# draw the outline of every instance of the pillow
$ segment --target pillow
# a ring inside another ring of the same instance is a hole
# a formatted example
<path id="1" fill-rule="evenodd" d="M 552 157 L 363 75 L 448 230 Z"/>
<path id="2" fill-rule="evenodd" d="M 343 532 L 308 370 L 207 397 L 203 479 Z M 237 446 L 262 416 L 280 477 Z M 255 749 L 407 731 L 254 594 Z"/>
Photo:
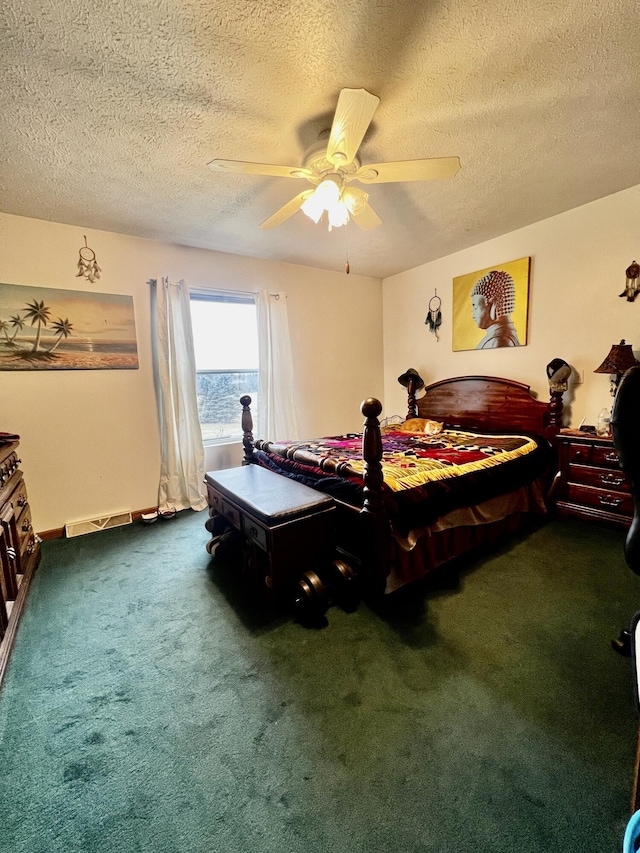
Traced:
<path id="1" fill-rule="evenodd" d="M 401 431 L 413 433 L 421 433 L 430 436 L 436 435 L 443 431 L 443 423 L 428 419 L 418 418 L 412 418 L 405 421 L 399 428 Z"/>

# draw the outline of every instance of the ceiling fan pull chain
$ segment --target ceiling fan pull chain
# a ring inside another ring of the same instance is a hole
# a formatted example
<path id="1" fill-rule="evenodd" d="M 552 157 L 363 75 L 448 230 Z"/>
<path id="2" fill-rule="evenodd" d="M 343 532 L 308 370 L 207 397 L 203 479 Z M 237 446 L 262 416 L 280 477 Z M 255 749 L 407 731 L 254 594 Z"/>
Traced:
<path id="1" fill-rule="evenodd" d="M 348 246 L 348 232 L 345 226 L 345 253 L 346 257 L 345 268 L 345 274 L 349 275 L 350 271 L 349 257 Z"/>

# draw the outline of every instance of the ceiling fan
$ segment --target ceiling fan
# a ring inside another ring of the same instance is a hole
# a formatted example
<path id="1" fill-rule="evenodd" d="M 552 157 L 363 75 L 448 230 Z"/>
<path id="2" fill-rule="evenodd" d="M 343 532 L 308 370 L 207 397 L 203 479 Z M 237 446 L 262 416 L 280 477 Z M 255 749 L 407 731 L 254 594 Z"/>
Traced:
<path id="1" fill-rule="evenodd" d="M 448 157 L 369 164 L 362 165 L 357 153 L 380 99 L 363 89 L 341 89 L 331 129 L 306 151 L 300 167 L 217 159 L 212 160 L 208 165 L 213 171 L 253 174 L 306 180 L 314 187 L 299 194 L 260 224 L 260 228 L 269 229 L 280 225 L 300 209 L 317 223 L 326 211 L 329 228 L 345 225 L 351 218 L 363 230 L 370 230 L 381 224 L 381 220 L 369 204 L 367 192 L 349 185 L 353 181 L 367 184 L 408 181 L 421 181 L 453 177 L 460 168 L 459 157 Z"/>

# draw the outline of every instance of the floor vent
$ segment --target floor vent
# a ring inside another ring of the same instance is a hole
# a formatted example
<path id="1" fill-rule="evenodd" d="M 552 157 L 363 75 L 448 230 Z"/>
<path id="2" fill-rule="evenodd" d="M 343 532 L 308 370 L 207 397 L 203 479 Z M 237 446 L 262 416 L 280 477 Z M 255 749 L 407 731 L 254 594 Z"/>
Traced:
<path id="1" fill-rule="evenodd" d="M 69 538 L 81 535 L 124 525 L 132 523 L 132 513 L 128 511 L 100 518 L 90 519 L 65 524 L 65 536 Z"/>

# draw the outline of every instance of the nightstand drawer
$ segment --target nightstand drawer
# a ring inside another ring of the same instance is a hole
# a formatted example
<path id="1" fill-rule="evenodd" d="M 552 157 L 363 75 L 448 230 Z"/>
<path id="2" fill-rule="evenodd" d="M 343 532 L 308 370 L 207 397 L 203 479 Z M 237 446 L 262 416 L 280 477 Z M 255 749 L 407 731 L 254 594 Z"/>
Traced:
<path id="1" fill-rule="evenodd" d="M 612 467 L 620 470 L 620 463 L 618 455 L 614 447 L 606 447 L 598 446 L 592 448 L 591 462 L 595 465 L 601 465 L 607 467 Z"/>
<path id="2" fill-rule="evenodd" d="M 622 470 L 608 469 L 587 465 L 578 465 L 570 464 L 568 470 L 568 479 L 570 483 L 587 485 L 602 489 L 629 492 L 630 490 Z"/>
<path id="3" fill-rule="evenodd" d="M 568 460 L 571 464 L 577 462 L 582 464 L 586 464 L 592 462 L 592 445 L 576 443 L 571 443 L 568 448 Z"/>
<path id="4" fill-rule="evenodd" d="M 631 494 L 622 492 L 568 483 L 568 501 L 604 510 L 603 511 L 629 516 L 633 516 L 633 502 Z"/>

